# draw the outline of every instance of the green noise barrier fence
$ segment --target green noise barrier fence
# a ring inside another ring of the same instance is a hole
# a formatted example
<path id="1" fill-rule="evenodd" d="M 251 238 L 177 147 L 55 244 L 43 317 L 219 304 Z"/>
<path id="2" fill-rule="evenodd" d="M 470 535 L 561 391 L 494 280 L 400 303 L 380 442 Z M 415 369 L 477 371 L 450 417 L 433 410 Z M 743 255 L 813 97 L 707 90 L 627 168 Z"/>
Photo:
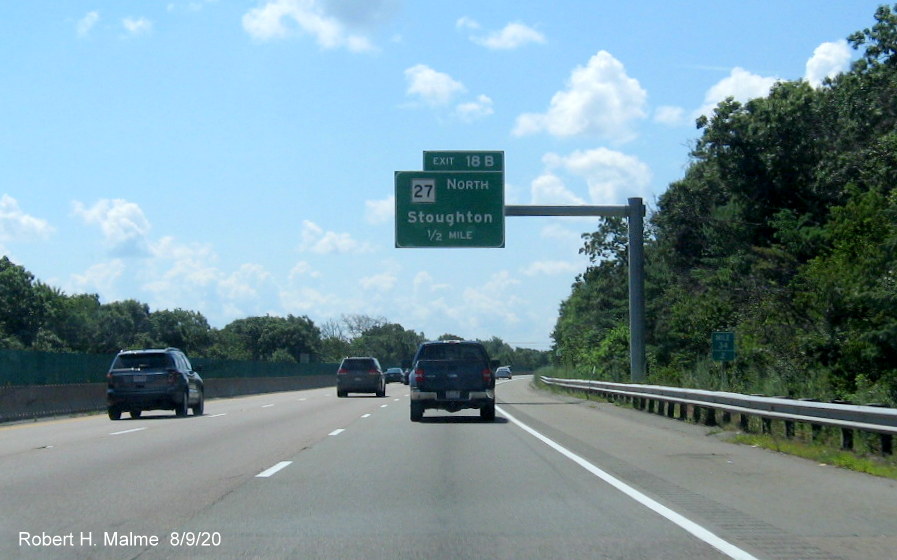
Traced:
<path id="1" fill-rule="evenodd" d="M 40 352 L 16 350 L 0 350 L 0 386 L 60 385 L 84 383 L 103 383 L 114 355 Z M 335 374 L 339 364 L 331 363 L 293 363 L 217 360 L 191 357 L 191 362 L 203 378 L 251 378 L 286 377 Z"/>

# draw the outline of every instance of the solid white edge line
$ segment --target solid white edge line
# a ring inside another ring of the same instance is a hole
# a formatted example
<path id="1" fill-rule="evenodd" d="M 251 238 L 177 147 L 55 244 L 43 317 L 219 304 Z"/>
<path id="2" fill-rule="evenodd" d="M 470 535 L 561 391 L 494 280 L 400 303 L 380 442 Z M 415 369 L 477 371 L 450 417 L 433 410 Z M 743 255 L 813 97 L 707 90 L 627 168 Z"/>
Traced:
<path id="1" fill-rule="evenodd" d="M 705 528 L 647 496 L 552 440 L 526 425 L 499 407 L 495 407 L 502 415 L 517 426 L 615 488 L 641 504 L 669 520 L 694 536 L 720 551 L 734 560 L 760 560 L 754 556 L 723 539 Z"/>
<path id="2" fill-rule="evenodd" d="M 293 461 L 282 461 L 256 475 L 256 477 L 265 478 L 270 477 L 274 474 L 286 467 L 290 465 Z"/>
<path id="3" fill-rule="evenodd" d="M 118 435 L 135 432 L 141 431 L 146 429 L 146 427 L 142 427 L 138 428 L 130 429 L 111 433 L 108 435 Z"/>

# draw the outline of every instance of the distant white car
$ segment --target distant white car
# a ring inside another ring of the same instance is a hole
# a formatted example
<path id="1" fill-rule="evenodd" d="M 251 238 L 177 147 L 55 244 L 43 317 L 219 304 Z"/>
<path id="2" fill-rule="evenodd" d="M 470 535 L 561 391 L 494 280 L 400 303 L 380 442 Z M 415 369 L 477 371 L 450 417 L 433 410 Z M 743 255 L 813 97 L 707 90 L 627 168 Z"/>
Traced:
<path id="1" fill-rule="evenodd" d="M 495 374 L 496 379 L 504 378 L 508 379 L 512 379 L 512 373 L 510 367 L 503 366 L 496 369 Z"/>

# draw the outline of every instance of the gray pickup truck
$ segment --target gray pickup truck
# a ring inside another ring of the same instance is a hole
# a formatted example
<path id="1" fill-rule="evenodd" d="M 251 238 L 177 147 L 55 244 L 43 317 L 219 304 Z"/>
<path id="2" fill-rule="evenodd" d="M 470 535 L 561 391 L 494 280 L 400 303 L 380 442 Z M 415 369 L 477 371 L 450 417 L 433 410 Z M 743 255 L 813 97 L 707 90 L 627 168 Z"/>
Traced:
<path id="1" fill-rule="evenodd" d="M 411 369 L 409 376 L 410 398 L 410 419 L 415 422 L 421 420 L 426 409 L 440 409 L 452 412 L 470 408 L 479 409 L 481 418 L 486 421 L 495 421 L 495 382 L 494 371 L 499 362 L 490 360 L 484 346 L 478 342 L 460 341 L 443 341 L 422 343 L 409 365 Z"/>

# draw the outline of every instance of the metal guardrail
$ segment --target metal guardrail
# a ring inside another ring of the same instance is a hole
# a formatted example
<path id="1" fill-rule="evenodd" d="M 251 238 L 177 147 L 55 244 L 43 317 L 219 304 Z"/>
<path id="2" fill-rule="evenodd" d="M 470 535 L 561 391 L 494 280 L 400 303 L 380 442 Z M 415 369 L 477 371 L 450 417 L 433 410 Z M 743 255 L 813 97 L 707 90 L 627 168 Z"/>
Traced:
<path id="1" fill-rule="evenodd" d="M 821 425 L 841 428 L 842 447 L 850 450 L 853 446 L 853 431 L 878 433 L 881 437 L 882 454 L 892 454 L 892 438 L 897 432 L 897 409 L 865 405 L 842 404 L 780 398 L 651 385 L 626 384 L 596 381 L 542 377 L 542 381 L 547 384 L 601 394 L 612 399 L 630 399 L 637 408 L 653 411 L 656 404 L 657 412 L 662 414 L 665 403 L 667 416 L 676 417 L 675 406 L 679 406 L 679 419 L 687 419 L 690 411 L 694 421 L 712 425 L 716 424 L 715 411 L 720 411 L 725 415 L 738 414 L 741 427 L 747 430 L 749 417 L 760 417 L 763 421 L 763 432 L 769 432 L 771 420 L 784 420 L 786 436 L 794 436 L 794 423 L 805 423 L 813 426 L 814 436 Z"/>

